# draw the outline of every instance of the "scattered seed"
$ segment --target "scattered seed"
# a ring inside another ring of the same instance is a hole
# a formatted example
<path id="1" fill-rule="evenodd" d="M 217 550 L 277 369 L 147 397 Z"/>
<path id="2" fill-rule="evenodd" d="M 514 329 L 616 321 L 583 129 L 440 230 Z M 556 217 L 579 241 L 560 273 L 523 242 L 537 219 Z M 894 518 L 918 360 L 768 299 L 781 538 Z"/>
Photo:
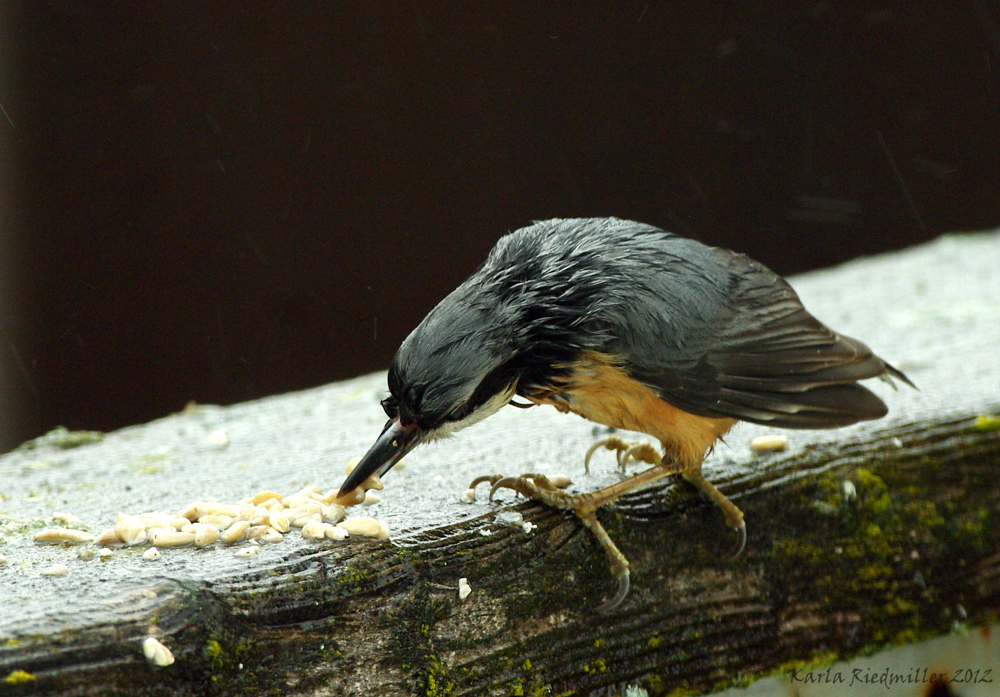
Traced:
<path id="1" fill-rule="evenodd" d="M 143 554 L 143 558 L 147 560 L 158 560 L 161 556 L 159 550 L 155 546 L 146 550 Z"/>
<path id="2" fill-rule="evenodd" d="M 95 550 L 91 547 L 87 547 L 82 549 L 77 553 L 77 557 L 82 560 L 88 560 L 93 559 L 96 555 Z"/>
<path id="3" fill-rule="evenodd" d="M 301 534 L 304 539 L 310 539 L 321 540 L 326 537 L 324 525 L 322 522 L 316 521 L 309 521 L 301 528 Z"/>
<path id="4" fill-rule="evenodd" d="M 459 578 L 458 587 L 458 592 L 460 600 L 464 601 L 471 593 L 472 589 L 468 582 L 467 578 Z"/>
<path id="5" fill-rule="evenodd" d="M 377 473 L 374 472 L 360 484 L 357 488 L 363 491 L 370 489 L 382 490 L 384 488 Z M 350 474 L 355 469 L 361 458 L 356 457 L 349 460 L 346 469 L 346 474 Z M 399 462 L 395 465 L 398 466 Z"/>
<path id="6" fill-rule="evenodd" d="M 235 522 L 221 534 L 221 539 L 223 543 L 230 544 L 243 540 L 246 536 L 250 526 L 249 522 L 244 520 L 240 520 Z"/>
<path id="7" fill-rule="evenodd" d="M 379 494 L 375 491 L 371 490 L 365 491 L 365 497 L 362 505 L 368 506 L 373 505 L 379 503 L 381 499 Z"/>
<path id="8" fill-rule="evenodd" d="M 147 637 L 142 644 L 142 650 L 145 657 L 150 664 L 158 666 L 168 666 L 174 663 L 175 659 L 171 651 L 163 644 L 153 637 Z"/>
<path id="9" fill-rule="evenodd" d="M 319 501 L 326 504 L 331 504 L 337 499 L 338 489 L 330 489 L 327 493 L 317 497 Z"/>
<path id="10" fill-rule="evenodd" d="M 192 524 L 192 521 L 186 518 L 182 517 L 178 517 L 170 520 L 168 526 L 170 529 L 177 530 L 181 530 L 184 526 Z"/>
<path id="11" fill-rule="evenodd" d="M 278 529 L 271 528 L 259 538 L 259 542 L 271 544 L 283 541 L 284 536 Z"/>
<path id="12" fill-rule="evenodd" d="M 115 531 L 120 539 L 126 544 L 131 546 L 143 543 L 147 541 L 146 526 L 142 519 L 137 516 L 120 513 L 118 515 L 118 522 L 115 527 Z"/>
<path id="13" fill-rule="evenodd" d="M 239 514 L 241 507 L 240 505 L 232 504 L 210 503 L 205 506 L 205 513 L 208 515 L 227 516 L 235 519 Z"/>
<path id="14" fill-rule="evenodd" d="M 58 576 L 67 575 L 69 568 L 64 564 L 55 564 L 46 569 L 42 571 L 42 575 L 53 576 Z"/>
<path id="15" fill-rule="evenodd" d="M 235 551 L 235 555 L 241 557 L 247 557 L 254 556 L 258 554 L 260 548 L 255 545 L 241 548 Z"/>
<path id="16" fill-rule="evenodd" d="M 317 503 L 309 497 L 304 497 L 296 495 L 283 498 L 282 504 L 284 508 L 293 509 L 306 504 Z"/>
<path id="17" fill-rule="evenodd" d="M 767 435 L 754 438 L 750 441 L 750 447 L 752 451 L 760 453 L 767 452 L 780 452 L 785 450 L 788 445 L 788 440 L 787 436 L 781 435 Z"/>
<path id="18" fill-rule="evenodd" d="M 190 522 L 194 522 L 207 513 L 205 502 L 199 501 L 190 504 L 178 513 L 178 518 L 187 518 Z"/>
<path id="19" fill-rule="evenodd" d="M 271 529 L 266 525 L 252 525 L 247 532 L 247 538 L 250 540 L 258 540 Z"/>
<path id="20" fill-rule="evenodd" d="M 474 503 L 476 498 L 474 489 L 467 489 L 460 494 L 460 501 L 464 503 L 470 504 Z"/>
<path id="21" fill-rule="evenodd" d="M 1 554 L 0 555 L 0 564 L 5 564 L 7 563 L 7 559 L 5 555 Z"/>
<path id="22" fill-rule="evenodd" d="M 323 505 L 314 501 L 310 501 L 292 508 L 285 513 L 290 525 L 301 527 L 314 516 L 322 516 Z"/>
<path id="23" fill-rule="evenodd" d="M 279 503 L 283 500 L 281 495 L 275 492 L 266 490 L 260 492 L 253 497 L 252 502 L 255 505 L 259 505 L 269 500 L 275 500 Z"/>
<path id="24" fill-rule="evenodd" d="M 220 534 L 219 528 L 214 525 L 202 523 L 199 522 L 194 533 L 194 546 L 203 547 L 211 545 L 218 541 Z"/>
<path id="25" fill-rule="evenodd" d="M 294 495 L 295 497 L 310 498 L 316 495 L 321 494 L 321 489 L 317 485 L 313 484 L 309 484 L 301 489 L 301 490 Z"/>
<path id="26" fill-rule="evenodd" d="M 169 547 L 184 546 L 194 543 L 196 534 L 187 532 L 177 532 L 167 531 L 157 533 L 151 540 L 152 544 L 156 546 Z"/>
<path id="27" fill-rule="evenodd" d="M 55 512 L 52 514 L 52 518 L 57 521 L 67 524 L 74 523 L 82 523 L 81 519 L 73 514 L 64 512 Z"/>
<path id="28" fill-rule="evenodd" d="M 848 480 L 842 480 L 842 493 L 844 502 L 847 503 L 854 501 L 857 497 L 856 487 L 852 481 Z"/>
<path id="29" fill-rule="evenodd" d="M 234 521 L 234 516 L 215 514 L 210 513 L 200 518 L 198 522 L 200 524 L 207 524 L 212 525 L 220 530 L 223 530 L 229 527 Z"/>
<path id="30" fill-rule="evenodd" d="M 347 519 L 338 525 L 350 533 L 350 534 L 379 539 L 389 539 L 389 528 L 387 524 L 372 518 L 362 518 Z"/>
<path id="31" fill-rule="evenodd" d="M 221 449 L 227 447 L 230 442 L 224 428 L 219 428 L 209 433 L 206 438 L 207 442 L 212 446 Z"/>
<path id="32" fill-rule="evenodd" d="M 287 533 L 290 528 L 288 517 L 277 511 L 272 511 L 268 518 L 268 524 L 274 529 L 281 533 Z"/>
<path id="33" fill-rule="evenodd" d="M 522 527 L 524 522 L 522 514 L 516 511 L 502 511 L 496 514 L 494 521 L 496 524 L 508 527 Z"/>
<path id="34" fill-rule="evenodd" d="M 364 501 L 365 493 L 360 486 L 356 489 L 347 493 L 343 496 L 334 498 L 333 503 L 340 505 L 346 508 L 356 505 Z"/>
<path id="35" fill-rule="evenodd" d="M 337 524 L 345 518 L 346 511 L 343 505 L 332 503 L 322 509 L 322 513 L 323 521 L 327 523 Z"/>
<path id="36" fill-rule="evenodd" d="M 250 521 L 257 513 L 256 507 L 251 503 L 241 503 L 238 508 L 238 513 L 236 517 L 236 521 Z"/>
<path id="37" fill-rule="evenodd" d="M 526 535 L 531 533 L 538 527 L 530 521 L 524 521 L 522 524 L 522 529 Z"/>
<path id="38" fill-rule="evenodd" d="M 349 537 L 349 532 L 339 525 L 333 525 L 328 523 L 324 523 L 323 526 L 326 539 L 331 539 L 337 541 L 342 541 Z"/>
<path id="39" fill-rule="evenodd" d="M 98 545 L 105 545 L 113 543 L 120 544 L 122 541 L 118 534 L 114 528 L 104 529 L 95 539 L 93 544 Z"/>
<path id="40" fill-rule="evenodd" d="M 564 489 L 572 484 L 572 480 L 568 475 L 562 474 L 557 474 L 548 478 L 550 483 L 558 489 Z"/>
<path id="41" fill-rule="evenodd" d="M 251 526 L 265 525 L 268 523 L 268 519 L 270 512 L 264 505 L 254 507 L 254 510 L 249 519 Z"/>
<path id="42" fill-rule="evenodd" d="M 89 542 L 95 540 L 95 535 L 84 531 L 67 528 L 50 528 L 38 532 L 34 537 L 35 541 L 50 543 L 70 542 L 75 543 Z"/>
<path id="43" fill-rule="evenodd" d="M 112 557 L 114 553 L 110 548 L 105 547 L 100 550 L 99 555 L 101 561 L 106 561 Z"/>

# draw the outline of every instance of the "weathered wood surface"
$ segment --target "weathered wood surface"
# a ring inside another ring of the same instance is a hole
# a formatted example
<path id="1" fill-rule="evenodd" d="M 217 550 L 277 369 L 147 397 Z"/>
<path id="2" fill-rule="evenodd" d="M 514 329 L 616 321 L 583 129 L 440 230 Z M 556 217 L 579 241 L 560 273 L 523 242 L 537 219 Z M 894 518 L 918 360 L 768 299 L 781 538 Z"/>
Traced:
<path id="1" fill-rule="evenodd" d="M 633 592 L 613 614 L 591 612 L 613 588 L 602 553 L 571 516 L 505 497 L 504 507 L 458 503 L 467 480 L 486 472 L 567 471 L 582 491 L 616 480 L 611 455 L 600 458 L 591 477 L 578 464 L 594 433 L 588 423 L 547 410 L 506 410 L 447 442 L 412 455 L 404 469 L 388 474 L 382 503 L 367 511 L 393 526 L 392 542 L 307 543 L 293 535 L 247 560 L 224 548 L 167 550 L 158 562 L 143 561 L 140 548 L 120 551 L 108 562 L 78 559 L 79 547 L 37 546 L 31 539 L 56 510 L 70 510 L 96 529 L 111 525 L 119 511 L 175 510 L 207 495 L 231 502 L 262 488 L 291 492 L 312 481 L 326 488 L 338 485 L 346 459 L 362 452 L 379 431 L 381 375 L 225 409 L 207 407 L 108 435 L 100 442 L 64 450 L 53 440 L 0 457 L 0 513 L 7 564 L 0 566 L 0 680 L 0 694 L 375 694 L 400 695 L 617 694 L 630 683 L 656 695 L 680 688 L 703 692 L 820 658 L 843 657 L 950 631 L 956 622 L 982 624 L 1000 617 L 1000 432 L 974 425 L 978 414 L 1000 412 L 1000 234 L 948 237 L 930 245 L 793 279 L 813 313 L 899 363 L 922 389 L 893 391 L 876 384 L 893 412 L 880 422 L 824 433 L 792 432 L 789 452 L 764 458 L 751 457 L 745 443 L 764 430 L 742 425 L 714 455 L 706 472 L 748 514 L 747 552 L 733 564 L 721 560 L 730 542 L 717 511 L 682 486 L 667 484 L 632 495 L 600 517 L 633 566 Z M 171 648 L 177 660 L 167 668 L 150 667 L 139 645 L 150 634 Z M 514 509 L 538 527 L 530 533 L 493 522 L 497 511 Z M 41 570 L 58 561 L 71 567 L 66 577 L 41 576 Z M 219 450 L 206 435 L 224 427 L 231 445 Z M 463 603 L 457 596 L 457 579 L 467 577 L 474 591 Z"/>

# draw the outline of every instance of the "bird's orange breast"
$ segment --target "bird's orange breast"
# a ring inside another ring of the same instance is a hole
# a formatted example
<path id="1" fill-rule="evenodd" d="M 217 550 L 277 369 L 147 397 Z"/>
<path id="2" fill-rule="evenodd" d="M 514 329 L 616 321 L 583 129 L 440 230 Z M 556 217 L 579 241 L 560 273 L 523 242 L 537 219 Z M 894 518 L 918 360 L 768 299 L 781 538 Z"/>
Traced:
<path id="1" fill-rule="evenodd" d="M 700 464 L 708 450 L 736 423 L 735 419 L 698 416 L 672 406 L 643 384 L 629 377 L 625 371 L 616 365 L 613 358 L 604 354 L 588 353 L 571 366 L 568 377 L 551 393 L 530 399 L 539 404 L 550 404 L 562 411 L 571 411 L 591 421 L 616 428 L 646 433 L 659 439 L 668 456 L 675 458 L 684 466 L 694 467 Z"/>

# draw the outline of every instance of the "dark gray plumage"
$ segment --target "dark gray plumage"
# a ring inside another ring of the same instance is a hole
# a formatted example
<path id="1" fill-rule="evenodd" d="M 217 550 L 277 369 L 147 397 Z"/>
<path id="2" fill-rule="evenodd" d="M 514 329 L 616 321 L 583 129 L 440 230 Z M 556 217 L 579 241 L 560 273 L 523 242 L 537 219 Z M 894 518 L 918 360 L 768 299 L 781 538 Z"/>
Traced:
<path id="1" fill-rule="evenodd" d="M 738 534 L 737 555 L 746 543 L 745 515 L 700 473 L 704 457 L 738 420 L 792 428 L 829 428 L 884 416 L 886 404 L 856 381 L 874 377 L 908 379 L 857 340 L 835 334 L 806 311 L 790 286 L 766 267 L 739 253 L 713 248 L 641 223 L 608 218 L 542 221 L 501 238 L 480 268 L 429 313 L 400 346 L 387 377 L 391 395 L 381 402 L 389 418 L 382 433 L 341 487 L 340 496 L 352 492 L 373 472 L 383 474 L 417 444 L 452 433 L 491 414 L 519 395 L 533 404 L 550 405 L 606 425 L 649 434 L 659 439 L 663 454 L 647 444 L 632 445 L 613 437 L 593 445 L 621 451 L 621 464 L 633 457 L 653 466 L 597 491 L 571 495 L 558 490 L 542 475 L 478 478 L 496 488 L 510 488 L 553 507 L 572 510 L 605 550 L 619 589 L 603 609 L 614 608 L 629 592 L 629 563 L 595 516 L 598 509 L 630 491 L 677 473 L 720 507 L 728 526 Z"/>
<path id="2" fill-rule="evenodd" d="M 387 413 L 417 420 L 424 431 L 467 419 L 502 390 L 515 386 L 517 394 L 529 398 L 554 391 L 581 352 L 596 352 L 613 357 L 628 375 L 648 386 L 666 402 L 695 415 L 733 418 L 788 428 L 827 428 L 884 416 L 885 403 L 855 381 L 883 375 L 910 381 L 860 342 L 834 333 L 806 311 L 790 286 L 766 267 L 744 255 L 711 247 L 640 223 L 606 218 L 548 220 L 501 237 L 481 267 L 437 306 L 403 342 L 390 369 Z"/>

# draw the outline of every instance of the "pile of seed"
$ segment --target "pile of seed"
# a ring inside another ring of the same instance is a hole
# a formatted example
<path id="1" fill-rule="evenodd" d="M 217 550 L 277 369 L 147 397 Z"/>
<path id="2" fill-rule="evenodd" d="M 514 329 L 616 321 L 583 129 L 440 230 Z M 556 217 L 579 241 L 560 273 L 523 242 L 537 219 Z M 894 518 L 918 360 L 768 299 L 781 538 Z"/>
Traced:
<path id="1" fill-rule="evenodd" d="M 257 552 L 259 544 L 280 542 L 294 528 L 299 528 L 302 538 L 316 540 L 343 540 L 352 535 L 383 539 L 389 538 L 388 524 L 369 517 L 346 518 L 346 508 L 361 503 L 378 502 L 376 491 L 384 488 L 378 476 L 373 474 L 356 489 L 339 498 L 336 489 L 324 493 L 317 485 L 310 485 L 287 497 L 273 491 L 263 491 L 232 504 L 206 499 L 192 503 L 176 513 L 162 512 L 135 514 L 119 513 L 116 525 L 96 535 L 82 529 L 82 521 L 70 513 L 54 513 L 53 517 L 65 526 L 47 529 L 35 535 L 35 541 L 46 543 L 92 543 L 99 546 L 152 544 L 143 556 L 149 560 L 159 558 L 158 547 L 196 546 L 205 547 L 221 542 L 227 546 L 249 540 L 252 546 L 239 548 L 236 553 L 241 556 L 251 556 Z M 348 463 L 347 472 L 351 472 L 359 459 L 355 458 Z M 102 549 L 101 557 L 111 555 L 110 549 Z"/>

